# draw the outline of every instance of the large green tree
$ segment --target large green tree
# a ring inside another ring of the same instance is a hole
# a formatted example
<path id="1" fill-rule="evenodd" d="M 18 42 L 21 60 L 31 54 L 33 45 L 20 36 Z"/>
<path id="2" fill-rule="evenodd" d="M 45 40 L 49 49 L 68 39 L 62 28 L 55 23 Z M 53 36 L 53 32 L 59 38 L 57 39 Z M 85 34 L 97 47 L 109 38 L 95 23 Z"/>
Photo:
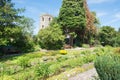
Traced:
<path id="1" fill-rule="evenodd" d="M 96 16 L 91 12 L 90 12 L 88 7 L 87 4 L 86 0 L 63 0 L 63 3 L 61 8 L 60 11 L 58 19 L 59 24 L 61 25 L 64 32 L 64 34 L 66 34 L 70 35 L 70 45 L 73 46 L 73 38 L 75 38 L 75 40 L 78 44 L 83 43 L 87 43 L 89 44 L 92 37 L 90 36 L 94 36 L 94 35 L 96 32 L 96 26 L 95 28 L 96 20 Z"/>
<path id="2" fill-rule="evenodd" d="M 116 38 L 115 40 L 116 35 L 117 37 L 115 29 L 110 26 L 104 26 L 102 27 L 101 27 L 99 35 L 101 44 L 104 46 L 106 45 L 110 45 L 113 46 L 115 42 Z"/>
<path id="3" fill-rule="evenodd" d="M 11 0 L 0 0 L 0 25 L 1 25 L 0 29 L 4 29 L 2 28 L 6 27 L 10 26 L 8 27 L 13 27 L 17 25 L 18 19 L 20 19 L 22 16 L 17 15 L 22 12 L 24 9 L 17 9 L 15 8 L 13 2 L 12 4 Z"/>
<path id="4" fill-rule="evenodd" d="M 61 7 L 58 19 L 59 24 L 62 26 L 62 30 L 63 29 L 65 34 L 69 34 L 70 36 L 70 45 L 73 46 L 73 36 L 70 34 L 74 34 L 76 32 L 77 33 L 78 32 L 83 33 L 86 25 L 86 18 L 84 4 L 84 0 L 63 0 L 62 7 Z"/>
<path id="5" fill-rule="evenodd" d="M 16 27 L 18 22 L 18 20 L 23 16 L 19 16 L 18 13 L 19 13 L 23 10 L 21 9 L 16 9 L 15 10 L 14 5 L 11 1 L 12 0 L 0 0 L 0 40 L 1 44 L 5 44 L 9 43 L 9 42 L 13 37 L 15 34 L 16 33 L 17 35 L 16 31 L 19 32 L 18 30 L 21 30 L 17 28 L 19 27 Z"/>
<path id="6" fill-rule="evenodd" d="M 13 4 L 11 0 L 0 0 L 0 45 L 12 45 L 18 48 L 22 51 L 24 50 L 26 51 L 30 51 L 31 49 L 32 47 L 33 49 L 33 43 L 31 43 L 31 39 L 32 40 L 30 36 L 32 32 L 32 29 L 31 29 L 33 26 L 33 20 L 29 18 L 24 17 L 19 13 L 21 13 L 25 10 L 21 8 L 22 9 L 19 9 L 15 8 L 14 4 L 15 6 L 14 2 Z"/>

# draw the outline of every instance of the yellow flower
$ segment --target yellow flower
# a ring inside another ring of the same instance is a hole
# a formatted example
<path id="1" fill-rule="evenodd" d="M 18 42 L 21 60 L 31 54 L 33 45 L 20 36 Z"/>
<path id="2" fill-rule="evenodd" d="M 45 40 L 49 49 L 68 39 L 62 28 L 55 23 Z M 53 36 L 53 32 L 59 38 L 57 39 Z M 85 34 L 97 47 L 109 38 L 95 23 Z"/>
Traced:
<path id="1" fill-rule="evenodd" d="M 67 54 L 67 51 L 65 50 L 60 50 L 60 54 Z"/>

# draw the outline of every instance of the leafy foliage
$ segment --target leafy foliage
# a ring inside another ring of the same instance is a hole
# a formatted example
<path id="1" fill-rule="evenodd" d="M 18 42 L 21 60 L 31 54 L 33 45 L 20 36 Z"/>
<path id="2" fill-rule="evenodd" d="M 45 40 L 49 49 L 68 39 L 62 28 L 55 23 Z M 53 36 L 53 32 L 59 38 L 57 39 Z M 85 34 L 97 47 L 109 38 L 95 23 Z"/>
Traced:
<path id="1" fill-rule="evenodd" d="M 115 29 L 110 26 L 103 26 L 101 29 L 100 33 L 99 34 L 101 44 L 105 46 L 105 45 L 109 45 L 113 46 L 114 42 L 115 42 L 113 38 L 116 36 L 116 32 Z"/>
<path id="2" fill-rule="evenodd" d="M 63 0 L 62 7 L 61 7 L 58 19 L 58 21 L 62 28 L 64 32 L 64 34 L 69 34 L 70 35 L 70 45 L 73 46 L 73 38 L 75 38 L 71 36 L 70 33 L 73 33 L 74 32 L 78 34 L 77 32 L 75 31 L 81 32 L 79 31 L 84 31 L 86 24 L 86 20 L 85 16 L 86 18 L 85 13 L 84 4 L 84 0 L 70 0 L 72 1 L 68 0 Z M 78 36 L 80 35 L 76 35 Z"/>
<path id="3" fill-rule="evenodd" d="M 1 0 L 0 3 L 1 4 L 0 7 L 0 45 L 11 45 L 16 47 L 20 49 L 19 50 L 27 52 L 25 51 L 31 51 L 31 49 L 32 49 L 34 45 L 32 39 L 31 38 L 32 30 L 33 26 L 33 20 L 29 18 L 24 17 L 21 15 L 19 14 L 21 13 L 25 10 L 23 9 L 17 9 L 13 6 L 16 4 L 12 3 L 12 1 L 10 0 Z M 31 39 L 31 41 L 29 41 L 30 39 Z M 24 44 L 21 44 L 22 43 Z"/>
<path id="4" fill-rule="evenodd" d="M 17 29 L 18 31 L 18 27 L 16 27 L 18 22 L 18 18 L 19 19 L 23 16 L 19 16 L 18 13 L 19 13 L 23 10 L 21 9 L 16 9 L 14 8 L 14 4 L 10 2 L 12 1 L 10 0 L 1 0 L 0 3 L 1 4 L 3 5 L 0 5 L 0 39 L 1 45 L 5 45 L 9 43 L 10 41 L 9 40 L 14 37 L 12 36 L 17 34 L 16 31 Z"/>
<path id="5" fill-rule="evenodd" d="M 35 71 L 36 75 L 40 77 L 40 78 L 44 77 L 42 78 L 45 79 L 49 76 L 50 71 L 49 68 L 49 64 L 42 63 L 38 65 L 37 65 L 35 69 Z"/>
<path id="6" fill-rule="evenodd" d="M 113 46 L 118 47 L 120 47 L 120 32 L 118 32 L 117 31 L 116 36 L 114 36 L 112 40 L 114 41 L 114 42 Z"/>
<path id="7" fill-rule="evenodd" d="M 18 63 L 17 61 L 18 65 L 19 65 L 23 68 L 25 68 L 29 66 L 29 58 L 27 57 L 21 57 L 18 59 Z"/>
<path id="8" fill-rule="evenodd" d="M 63 2 L 62 6 L 60 10 L 59 17 L 59 21 L 61 22 L 59 22 L 64 29 L 66 29 L 66 28 L 70 30 L 73 29 L 80 28 L 85 26 L 85 11 L 83 7 L 84 6 L 83 3 L 84 1 L 83 0 L 75 1 L 77 0 L 73 1 L 67 0 L 63 0 Z"/>
<path id="9" fill-rule="evenodd" d="M 85 41 L 82 42 L 92 45 L 93 45 L 92 42 L 93 44 L 92 40 L 94 40 L 94 37 L 96 33 L 96 24 L 98 24 L 98 20 L 97 20 L 95 12 L 90 12 L 90 11 L 87 5 L 87 1 L 85 0 L 84 1 L 85 12 L 86 18 L 86 25 L 85 30 L 83 35 L 85 36 L 83 37 Z"/>
<path id="10" fill-rule="evenodd" d="M 120 56 L 113 54 L 109 55 L 111 54 L 106 54 L 108 55 L 104 55 L 100 57 L 99 56 L 95 62 L 95 67 L 101 80 L 119 80 L 120 78 Z"/>
<path id="11" fill-rule="evenodd" d="M 61 26 L 63 30 L 65 35 L 69 35 L 70 37 L 70 45 L 73 46 L 73 42 L 74 40 L 74 44 L 78 46 L 81 46 L 79 45 L 84 43 L 93 45 L 91 41 L 93 41 L 95 36 L 96 30 L 96 24 L 98 24 L 98 21 L 96 17 L 95 13 L 90 12 L 88 7 L 87 4 L 86 0 L 63 0 L 63 3 L 61 8 L 60 11 L 58 19 L 58 22 Z M 75 33 L 76 37 L 74 37 L 70 34 L 73 33 Z"/>
<path id="12" fill-rule="evenodd" d="M 54 24 L 54 25 L 44 29 L 40 30 L 38 36 L 41 47 L 47 49 L 60 49 L 63 45 L 64 41 L 63 43 L 64 40 L 64 36 L 61 34 L 63 34 L 61 28 L 60 30 L 60 26 L 58 24 Z"/>

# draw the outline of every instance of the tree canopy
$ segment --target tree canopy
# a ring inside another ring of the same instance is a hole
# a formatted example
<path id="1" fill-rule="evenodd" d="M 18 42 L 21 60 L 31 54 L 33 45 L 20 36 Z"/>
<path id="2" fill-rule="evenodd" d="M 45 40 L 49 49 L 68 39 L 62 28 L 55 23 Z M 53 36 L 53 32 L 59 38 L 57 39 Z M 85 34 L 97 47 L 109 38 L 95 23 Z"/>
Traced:
<path id="1" fill-rule="evenodd" d="M 75 41 L 79 42 L 80 45 L 80 42 L 84 43 L 87 42 L 88 44 L 91 37 L 88 36 L 91 35 L 92 35 L 96 33 L 96 29 L 95 24 L 97 20 L 96 21 L 96 16 L 90 12 L 88 7 L 87 4 L 86 0 L 63 0 L 63 1 L 60 11 L 58 19 L 59 24 L 61 25 L 63 30 L 65 34 L 69 34 L 71 36 L 70 34 L 73 33 L 77 34 L 77 38 L 76 36 L 77 40 Z M 70 41 L 73 42 L 73 37 L 70 37 Z M 73 46 L 72 44 L 71 46 Z"/>
<path id="2" fill-rule="evenodd" d="M 105 45 L 109 45 L 113 46 L 114 42 L 115 42 L 114 39 L 116 35 L 116 33 L 115 29 L 110 26 L 103 26 L 100 30 L 100 31 L 99 35 L 101 44 L 105 46 Z"/>
<path id="3" fill-rule="evenodd" d="M 20 8 L 22 9 L 16 9 L 14 5 L 16 4 L 12 3 L 12 0 L 0 0 L 0 45 L 14 45 L 16 47 L 21 49 L 21 50 L 25 49 L 23 50 L 27 49 L 24 47 L 27 47 L 30 51 L 30 47 L 28 47 L 28 45 L 31 46 L 28 44 L 31 44 L 31 42 L 27 41 L 30 39 L 29 35 L 31 34 L 32 30 L 31 28 L 33 27 L 33 20 L 29 18 L 27 18 L 21 15 L 20 13 L 24 12 L 24 9 Z M 23 43 L 25 44 L 20 44 Z"/>
<path id="4" fill-rule="evenodd" d="M 76 30 L 74 29 L 80 28 L 80 29 L 84 27 L 85 27 L 86 24 L 85 23 L 86 21 L 85 16 L 84 1 L 85 0 L 63 0 L 63 1 L 60 11 L 59 15 L 59 19 L 58 20 L 63 29 L 67 30 L 65 29 L 67 29 L 71 31 L 72 30 Z"/>
<path id="5" fill-rule="evenodd" d="M 53 49 L 61 49 L 64 43 L 64 36 L 62 30 L 61 30 L 59 25 L 55 23 L 55 24 L 52 25 L 44 29 L 40 30 L 38 36 L 39 42 L 41 47 L 47 49 L 51 50 L 51 49 L 55 50 Z"/>
<path id="6" fill-rule="evenodd" d="M 17 25 L 18 21 L 22 16 L 19 16 L 18 13 L 19 13 L 23 10 L 21 9 L 16 9 L 15 10 L 14 5 L 11 1 L 12 0 L 0 0 L 0 5 L 1 3 L 0 8 L 0 40 L 1 44 L 8 44 L 10 42 L 10 38 L 11 39 L 16 36 L 14 35 L 17 34 L 21 31 L 18 31 L 22 29 L 19 28 L 15 26 L 19 26 Z"/>

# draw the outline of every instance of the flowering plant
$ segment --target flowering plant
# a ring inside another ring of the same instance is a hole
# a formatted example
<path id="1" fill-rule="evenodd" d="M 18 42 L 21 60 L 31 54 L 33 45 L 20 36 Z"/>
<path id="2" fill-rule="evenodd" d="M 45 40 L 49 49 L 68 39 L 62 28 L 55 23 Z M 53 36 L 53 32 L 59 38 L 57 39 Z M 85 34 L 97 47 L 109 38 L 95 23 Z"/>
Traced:
<path id="1" fill-rule="evenodd" d="M 65 50 L 60 50 L 60 54 L 67 54 L 67 51 Z"/>

